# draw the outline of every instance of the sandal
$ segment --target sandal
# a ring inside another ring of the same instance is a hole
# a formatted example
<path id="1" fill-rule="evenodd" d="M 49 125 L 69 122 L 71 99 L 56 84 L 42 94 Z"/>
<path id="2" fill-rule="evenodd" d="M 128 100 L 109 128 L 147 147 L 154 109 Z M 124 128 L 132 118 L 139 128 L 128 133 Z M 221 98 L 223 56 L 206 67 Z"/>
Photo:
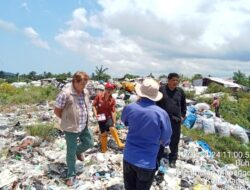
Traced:
<path id="1" fill-rule="evenodd" d="M 66 181 L 66 185 L 69 186 L 73 186 L 74 184 L 74 177 L 69 177 Z"/>
<path id="2" fill-rule="evenodd" d="M 84 161 L 84 156 L 81 154 L 77 154 L 76 156 L 79 161 Z"/>

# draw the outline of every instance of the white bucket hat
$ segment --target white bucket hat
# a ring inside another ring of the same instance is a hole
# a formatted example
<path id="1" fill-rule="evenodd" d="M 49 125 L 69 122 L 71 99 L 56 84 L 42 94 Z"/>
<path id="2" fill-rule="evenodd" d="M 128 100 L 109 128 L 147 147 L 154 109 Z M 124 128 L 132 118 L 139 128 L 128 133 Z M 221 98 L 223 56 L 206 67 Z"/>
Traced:
<path id="1" fill-rule="evenodd" d="M 145 97 L 151 100 L 155 101 L 159 101 L 163 96 L 161 92 L 159 92 L 159 85 L 155 80 L 150 78 L 146 78 L 142 83 L 142 84 L 137 83 L 135 87 L 135 90 L 138 96 L 143 97 Z"/>

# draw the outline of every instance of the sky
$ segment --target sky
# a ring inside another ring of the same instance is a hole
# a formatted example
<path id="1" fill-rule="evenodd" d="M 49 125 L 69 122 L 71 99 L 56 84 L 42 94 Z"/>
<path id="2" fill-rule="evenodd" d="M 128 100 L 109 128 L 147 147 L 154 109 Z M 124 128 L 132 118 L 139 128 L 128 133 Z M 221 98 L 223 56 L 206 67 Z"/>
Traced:
<path id="1" fill-rule="evenodd" d="M 121 77 L 128 73 L 136 75 L 145 76 L 151 73 L 156 76 L 176 72 L 185 76 L 191 76 L 195 74 L 210 75 L 216 77 L 229 77 L 239 70 L 248 76 L 250 75 L 250 42 L 249 38 L 250 24 L 250 0 L 244 0 L 153 0 L 30 0 L 0 0 L 0 70 L 16 73 L 25 74 L 34 71 L 39 74 L 44 72 L 59 73 L 73 73 L 79 70 L 85 71 L 89 74 L 93 73 L 98 67 L 108 68 L 107 73 L 113 77 Z"/>

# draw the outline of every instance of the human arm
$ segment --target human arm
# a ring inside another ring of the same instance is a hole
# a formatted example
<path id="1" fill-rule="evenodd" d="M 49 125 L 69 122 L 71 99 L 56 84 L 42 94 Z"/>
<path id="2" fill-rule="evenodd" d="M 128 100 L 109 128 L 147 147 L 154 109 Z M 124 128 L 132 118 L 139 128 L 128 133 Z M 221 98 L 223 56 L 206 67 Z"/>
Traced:
<path id="1" fill-rule="evenodd" d="M 97 95 L 93 101 L 93 102 L 92 106 L 93 104 L 92 108 L 93 112 L 95 118 L 97 118 L 98 114 L 97 113 L 97 107 L 99 100 L 98 96 Z"/>
<path id="2" fill-rule="evenodd" d="M 182 91 L 181 95 L 182 93 L 181 102 L 181 119 L 184 120 L 186 116 L 186 109 L 187 111 L 186 102 L 186 96 L 183 90 L 180 91 Z"/>
<path id="3" fill-rule="evenodd" d="M 165 111 L 164 113 L 161 117 L 161 144 L 164 146 L 166 146 L 170 144 L 171 137 L 172 133 L 172 129 L 170 119 L 167 113 Z"/>
<path id="4" fill-rule="evenodd" d="M 97 110 L 95 106 L 92 107 L 93 113 L 95 118 L 97 118 L 98 114 L 97 115 Z"/>
<path id="5" fill-rule="evenodd" d="M 115 111 L 111 113 L 112 117 L 113 125 L 115 128 L 116 124 L 116 111 Z"/>
<path id="6" fill-rule="evenodd" d="M 60 95 L 59 93 L 56 99 L 56 102 L 54 110 L 54 114 L 61 119 L 64 106 L 65 106 L 67 101 L 67 97 L 65 93 L 61 92 Z"/>
<path id="7" fill-rule="evenodd" d="M 116 103 L 115 99 L 114 99 L 111 106 L 111 113 L 113 124 L 113 126 L 116 126 L 116 110 L 115 105 L 116 107 Z"/>
<path id="8" fill-rule="evenodd" d="M 57 107 L 55 107 L 54 110 L 55 115 L 61 119 L 63 109 L 61 109 Z"/>

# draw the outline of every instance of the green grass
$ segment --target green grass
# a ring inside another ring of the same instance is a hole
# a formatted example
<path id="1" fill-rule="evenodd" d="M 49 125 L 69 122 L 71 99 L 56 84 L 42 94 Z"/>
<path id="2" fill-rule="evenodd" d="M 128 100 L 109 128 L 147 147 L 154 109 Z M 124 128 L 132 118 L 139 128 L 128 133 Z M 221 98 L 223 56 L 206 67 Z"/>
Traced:
<path id="1" fill-rule="evenodd" d="M 250 143 L 246 145 L 242 144 L 239 139 L 232 137 L 220 137 L 216 134 L 213 134 L 205 135 L 203 131 L 197 130 L 187 129 L 186 127 L 182 126 L 182 134 L 186 136 L 191 137 L 194 141 L 198 140 L 202 140 L 209 144 L 214 154 L 216 160 L 220 161 L 226 164 L 231 164 L 231 163 L 236 165 L 236 160 L 240 160 L 244 161 L 243 164 L 238 164 L 238 165 L 242 170 L 246 171 L 250 171 L 249 162 L 250 164 Z"/>
<path id="2" fill-rule="evenodd" d="M 26 130 L 29 135 L 33 136 L 37 136 L 41 138 L 42 140 L 53 141 L 55 140 L 56 134 L 56 130 L 53 126 L 52 124 L 39 124 L 35 125 L 26 127 Z"/>
<path id="3" fill-rule="evenodd" d="M 26 104 L 33 104 L 45 101 L 55 100 L 57 93 L 58 95 L 59 90 L 52 86 L 40 87 L 29 86 L 29 87 L 16 88 L 7 83 L 2 83 L 4 84 L 0 84 L 0 105 L 1 107 L 13 105 Z"/>

